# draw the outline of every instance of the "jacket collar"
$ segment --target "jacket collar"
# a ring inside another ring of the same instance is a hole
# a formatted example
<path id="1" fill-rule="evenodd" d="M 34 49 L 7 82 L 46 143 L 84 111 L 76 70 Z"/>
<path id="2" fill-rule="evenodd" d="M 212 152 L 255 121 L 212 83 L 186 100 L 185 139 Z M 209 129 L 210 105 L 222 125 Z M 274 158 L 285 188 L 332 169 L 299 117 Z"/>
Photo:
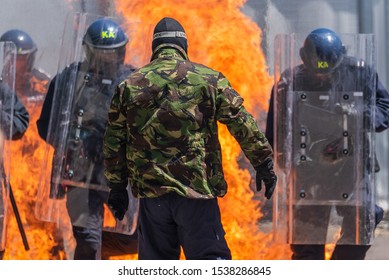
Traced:
<path id="1" fill-rule="evenodd" d="M 154 51 L 151 58 L 151 62 L 157 58 L 163 57 L 174 58 L 180 58 L 185 60 L 189 60 L 187 53 L 185 52 L 183 48 L 179 47 L 178 45 L 165 43 L 158 46 Z"/>

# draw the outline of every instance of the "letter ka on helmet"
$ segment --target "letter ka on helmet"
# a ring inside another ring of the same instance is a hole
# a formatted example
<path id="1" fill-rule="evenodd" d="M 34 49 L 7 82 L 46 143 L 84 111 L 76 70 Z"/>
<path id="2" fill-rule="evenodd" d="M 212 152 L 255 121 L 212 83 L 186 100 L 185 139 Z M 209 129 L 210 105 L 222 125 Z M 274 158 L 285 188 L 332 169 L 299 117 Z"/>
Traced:
<path id="1" fill-rule="evenodd" d="M 312 31 L 306 38 L 304 42 L 303 46 L 300 50 L 300 56 L 305 66 L 312 71 L 317 74 L 326 74 L 330 73 L 340 64 L 343 59 L 344 55 L 346 54 L 346 50 L 339 36 L 333 31 L 329 29 L 324 28 L 320 28 Z"/>

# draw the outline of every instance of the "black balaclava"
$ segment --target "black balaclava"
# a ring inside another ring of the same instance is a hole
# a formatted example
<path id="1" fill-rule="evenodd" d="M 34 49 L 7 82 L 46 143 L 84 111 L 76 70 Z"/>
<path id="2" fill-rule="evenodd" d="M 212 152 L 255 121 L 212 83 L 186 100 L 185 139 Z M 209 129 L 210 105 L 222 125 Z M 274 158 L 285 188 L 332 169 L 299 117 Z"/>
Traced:
<path id="1" fill-rule="evenodd" d="M 153 36 L 152 47 L 152 51 L 154 52 L 156 48 L 160 45 L 165 43 L 178 45 L 180 47 L 187 53 L 187 49 L 188 45 L 186 36 L 185 31 L 181 24 L 176 20 L 172 18 L 166 17 L 158 22 L 154 30 Z"/>

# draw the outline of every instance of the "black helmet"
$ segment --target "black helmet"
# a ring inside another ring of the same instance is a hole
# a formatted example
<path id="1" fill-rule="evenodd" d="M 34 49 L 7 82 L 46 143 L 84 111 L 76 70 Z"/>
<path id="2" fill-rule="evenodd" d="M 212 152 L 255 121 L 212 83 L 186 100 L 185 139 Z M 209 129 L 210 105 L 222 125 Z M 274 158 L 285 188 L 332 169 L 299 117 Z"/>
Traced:
<path id="1" fill-rule="evenodd" d="M 84 34 L 83 43 L 85 48 L 87 61 L 96 67 L 101 68 L 100 72 L 105 70 L 110 67 L 107 65 L 115 65 L 117 69 L 119 65 L 124 63 L 125 53 L 125 48 L 128 41 L 128 37 L 117 23 L 110 19 L 106 18 L 100 18 L 92 23 L 88 28 L 85 35 Z M 100 64 L 100 66 L 96 66 L 96 64 Z"/>
<path id="2" fill-rule="evenodd" d="M 93 48 L 108 49 L 112 49 L 119 48 L 125 45 L 129 41 L 126 35 L 118 24 L 112 20 L 105 18 L 101 18 L 92 23 L 88 28 L 84 37 L 83 43 Z"/>
<path id="3" fill-rule="evenodd" d="M 6 32 L 0 37 L 0 41 L 10 41 L 14 43 L 16 47 L 17 51 L 17 64 L 19 64 L 20 70 L 24 72 L 19 74 L 30 73 L 34 65 L 35 57 L 37 50 L 37 46 L 29 35 L 25 32 L 17 29 L 13 29 Z"/>
<path id="4" fill-rule="evenodd" d="M 183 26 L 176 20 L 172 18 L 166 17 L 159 21 L 155 27 L 153 34 L 152 49 L 153 54 L 155 50 L 159 45 L 165 43 L 174 44 L 180 47 L 187 53 L 188 44 L 186 35 Z"/>
<path id="5" fill-rule="evenodd" d="M 34 53 L 37 49 L 37 48 L 34 42 L 30 36 L 25 32 L 17 29 L 13 29 L 6 32 L 1 36 L 0 41 L 9 41 L 13 42 L 16 46 L 18 55 L 19 54 L 29 54 Z"/>
<path id="6" fill-rule="evenodd" d="M 324 28 L 320 28 L 312 31 L 306 38 L 303 46 L 300 50 L 300 56 L 305 66 L 310 69 L 317 74 L 327 74 L 331 72 L 340 64 L 344 57 L 346 53 L 346 49 L 338 35 L 333 31 L 329 29 Z"/>

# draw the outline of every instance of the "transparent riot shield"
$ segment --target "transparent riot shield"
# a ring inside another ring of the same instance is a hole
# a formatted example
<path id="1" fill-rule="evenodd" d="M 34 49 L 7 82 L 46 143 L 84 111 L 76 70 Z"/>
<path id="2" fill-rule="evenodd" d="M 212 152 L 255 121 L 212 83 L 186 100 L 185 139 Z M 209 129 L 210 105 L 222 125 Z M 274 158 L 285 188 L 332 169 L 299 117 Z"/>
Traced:
<path id="1" fill-rule="evenodd" d="M 36 67 L 35 63 L 37 63 L 36 58 L 38 50 L 36 45 L 31 36 L 23 31 L 17 30 L 18 31 L 10 30 L 7 34 L 14 32 L 14 34 L 8 36 L 15 36 L 24 37 L 26 47 L 25 49 L 17 48 L 15 82 L 15 89 L 17 97 L 23 104 L 25 106 L 31 117 L 31 121 L 35 123 L 38 117 L 36 112 L 40 112 L 47 90 L 50 78 L 50 75 L 41 68 Z"/>
<path id="2" fill-rule="evenodd" d="M 127 51 L 125 64 L 123 63 L 126 45 L 133 39 L 134 29 L 142 26 L 137 22 L 127 22 L 122 28 L 126 34 L 125 38 L 120 34 L 120 30 L 113 28 L 114 24 L 106 24 L 94 25 L 99 20 L 115 22 L 116 26 L 120 24 L 119 19 L 87 14 L 75 14 L 68 19 L 64 33 L 58 72 L 55 78 L 55 87 L 47 139 L 48 144 L 47 153 L 40 183 L 36 211 L 37 218 L 49 221 L 61 219 L 61 209 L 62 197 L 66 202 L 66 206 L 72 225 L 85 228 L 95 228 L 100 219 L 104 221 L 103 230 L 132 235 L 136 229 L 138 210 L 138 200 L 133 198 L 129 186 L 130 206 L 123 221 L 115 220 L 110 210 L 106 205 L 109 190 L 104 177 L 104 170 L 102 146 L 110 101 L 117 85 L 135 69 L 146 62 L 145 57 L 135 56 L 131 50 Z M 114 44 L 105 45 L 104 40 L 113 40 Z"/>
<path id="3" fill-rule="evenodd" d="M 0 42 L 0 71 L 1 75 L 0 86 L 0 178 L 1 182 L 0 197 L 0 251 L 3 251 L 5 248 L 7 225 L 8 202 L 10 186 L 10 172 L 11 150 L 12 125 L 13 121 L 14 101 L 15 96 L 14 89 L 15 67 L 15 62 L 16 46 L 11 42 Z"/>
<path id="4" fill-rule="evenodd" d="M 279 179 L 274 206 L 274 235 L 276 240 L 293 244 L 371 244 L 374 236 L 375 220 L 374 205 L 374 166 L 375 162 L 374 137 L 375 78 L 374 43 L 373 34 L 340 34 L 345 50 L 338 66 L 325 75 L 319 75 L 303 64 L 300 54 L 305 37 L 301 34 L 277 35 L 275 42 L 275 89 L 274 97 L 275 165 Z"/>

